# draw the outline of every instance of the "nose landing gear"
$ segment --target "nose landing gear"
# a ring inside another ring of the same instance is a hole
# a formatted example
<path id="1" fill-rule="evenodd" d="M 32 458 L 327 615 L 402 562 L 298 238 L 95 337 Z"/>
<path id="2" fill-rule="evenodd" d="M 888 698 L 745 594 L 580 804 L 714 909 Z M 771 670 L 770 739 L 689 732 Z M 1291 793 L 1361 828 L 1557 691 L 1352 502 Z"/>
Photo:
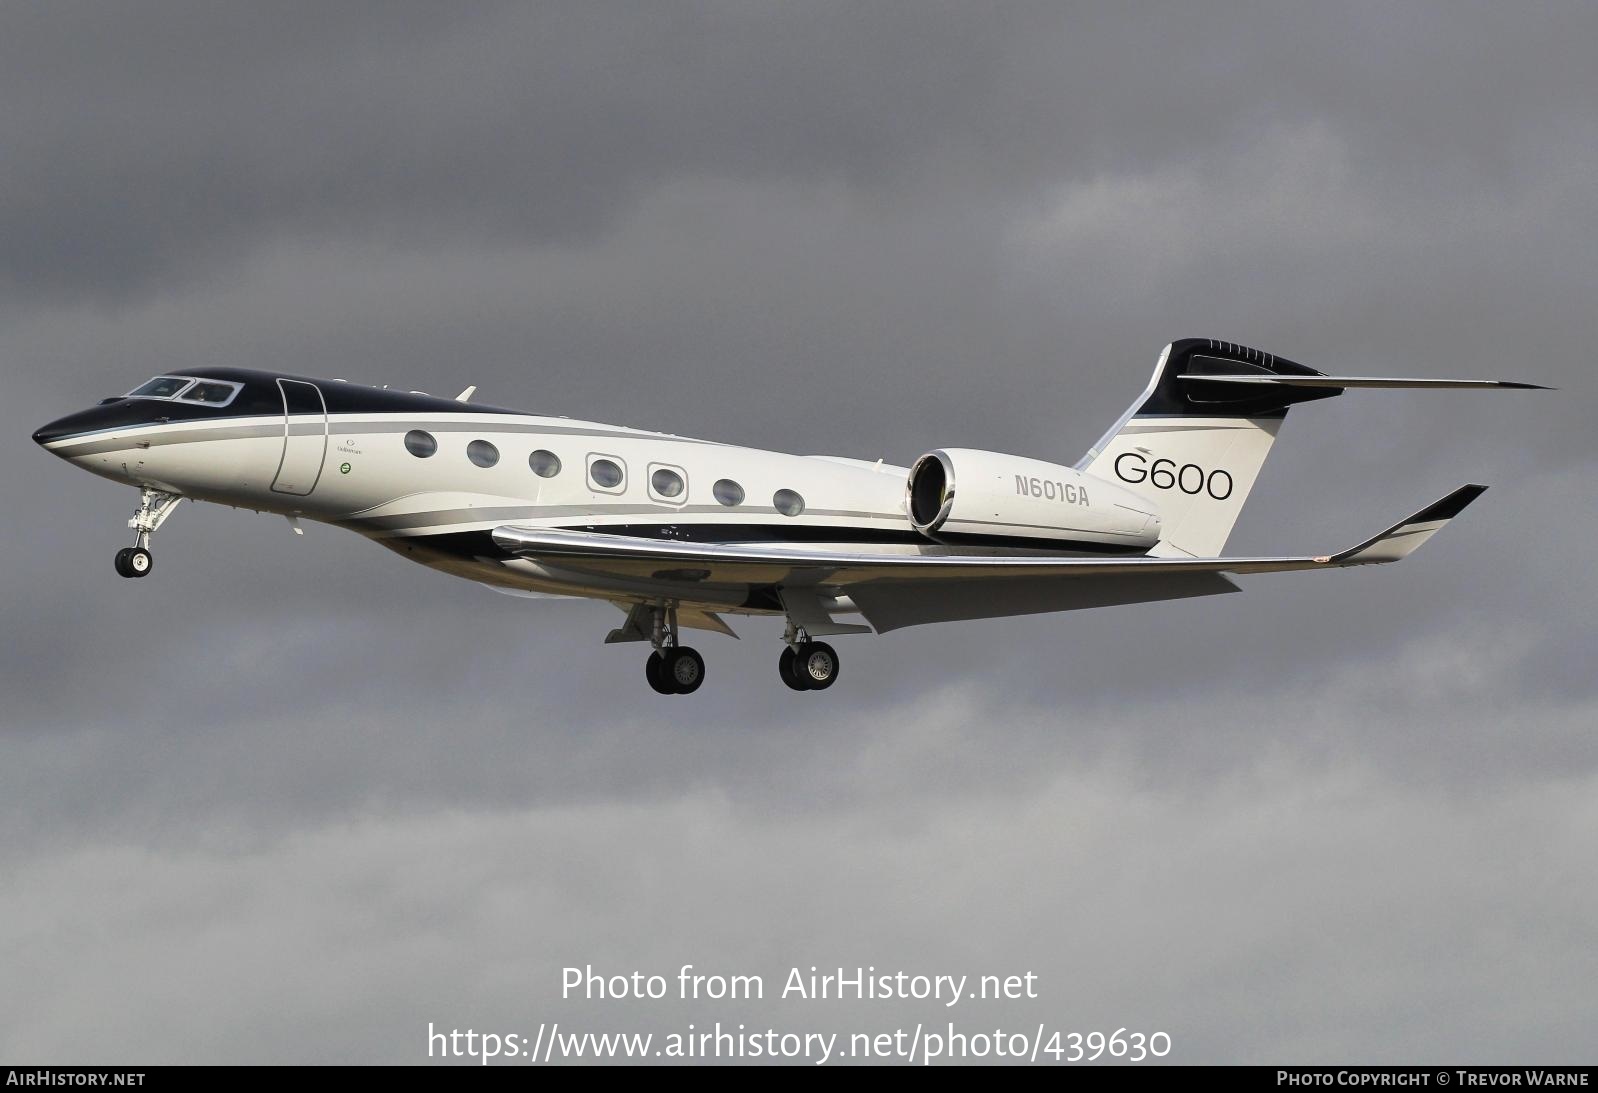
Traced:
<path id="1" fill-rule="evenodd" d="M 117 573 L 125 578 L 135 578 L 145 576 L 153 566 L 153 556 L 149 550 L 141 547 L 127 547 L 118 551 L 115 558 L 115 566 Z"/>
<path id="2" fill-rule="evenodd" d="M 136 545 L 118 551 L 115 560 L 116 572 L 126 578 L 138 578 L 147 575 L 153 566 L 153 556 L 149 548 L 153 534 L 168 518 L 183 498 L 174 494 L 146 487 L 141 494 L 141 505 L 127 525 L 136 531 Z"/>

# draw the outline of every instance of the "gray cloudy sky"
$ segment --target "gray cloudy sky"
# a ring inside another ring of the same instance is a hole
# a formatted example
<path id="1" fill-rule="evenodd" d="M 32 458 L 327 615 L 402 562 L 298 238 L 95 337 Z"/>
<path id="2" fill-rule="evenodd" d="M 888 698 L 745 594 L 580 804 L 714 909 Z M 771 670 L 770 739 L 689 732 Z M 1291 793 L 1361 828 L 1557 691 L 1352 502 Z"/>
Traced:
<path id="1" fill-rule="evenodd" d="M 928 1023 L 1168 1030 L 1180 1061 L 1591 1061 L 1598 975 L 1593 542 L 1598 140 L 1597 11 L 1589 4 L 1461 4 L 787 5 L 783 4 L 8 4 L 0 13 L 0 339 L 6 637 L 0 665 L 0 1058 L 12 1061 L 416 1061 L 429 1023 L 531 1035 L 541 1019 L 577 1028 L 679 1030 L 689 1022 L 871 1031 Z M 1250 579 L 1239 597 L 842 639 L 842 681 L 826 695 L 792 695 L 776 679 L 777 625 L 745 621 L 742 643 L 706 635 L 709 681 L 691 701 L 650 693 L 637 649 L 599 644 L 618 616 L 608 605 L 521 602 L 418 568 L 345 533 L 211 507 L 180 512 L 159 537 L 160 567 L 135 585 L 111 570 L 134 496 L 39 453 L 30 430 L 159 370 L 225 363 L 452 391 L 473 382 L 494 402 L 788 449 L 908 461 L 930 447 L 969 444 L 1071 462 L 1139 390 L 1165 341 L 1220 336 L 1340 372 L 1514 377 L 1561 386 L 1557 395 L 1357 394 L 1295 412 L 1231 545 L 1242 551 L 1341 547 L 1467 480 L 1497 487 L 1412 563 L 1389 570 Z M 583 1005 L 558 999 L 562 966 L 671 973 L 682 963 L 779 979 L 790 965 L 1039 974 L 1040 1000 L 949 1012 L 931 1004 Z"/>

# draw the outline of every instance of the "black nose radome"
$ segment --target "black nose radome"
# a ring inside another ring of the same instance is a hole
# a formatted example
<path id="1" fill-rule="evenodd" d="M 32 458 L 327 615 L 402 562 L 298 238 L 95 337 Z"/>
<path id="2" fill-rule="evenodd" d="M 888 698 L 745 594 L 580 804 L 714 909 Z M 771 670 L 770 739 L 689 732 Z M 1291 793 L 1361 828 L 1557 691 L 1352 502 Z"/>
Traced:
<path id="1" fill-rule="evenodd" d="M 45 445 L 66 435 L 70 431 L 67 425 L 68 419 L 61 419 L 44 426 L 32 433 L 32 438 L 36 444 Z"/>
<path id="2" fill-rule="evenodd" d="M 65 438 L 116 427 L 139 424 L 152 416 L 148 406 L 162 404 L 149 404 L 141 405 L 119 399 L 116 405 L 101 405 L 66 416 L 43 426 L 31 435 L 37 444 L 46 445 Z"/>

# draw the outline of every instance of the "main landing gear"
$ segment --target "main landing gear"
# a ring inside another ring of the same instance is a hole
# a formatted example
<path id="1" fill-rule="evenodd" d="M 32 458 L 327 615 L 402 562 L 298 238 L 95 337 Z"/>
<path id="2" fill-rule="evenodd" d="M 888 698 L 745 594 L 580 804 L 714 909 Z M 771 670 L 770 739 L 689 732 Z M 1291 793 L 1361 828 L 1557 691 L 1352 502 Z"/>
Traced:
<path id="1" fill-rule="evenodd" d="M 645 664 L 646 678 L 653 691 L 662 694 L 691 694 L 701 686 L 705 673 L 705 661 L 695 649 L 680 645 L 676 604 L 668 601 L 659 605 L 639 604 L 631 609 L 627 625 L 612 633 L 611 640 L 639 641 L 647 635 L 654 649 Z M 804 627 L 790 619 L 784 634 L 785 647 L 779 659 L 779 673 L 785 685 L 794 691 L 825 690 L 837 680 L 840 657 L 830 644 L 812 639 Z"/>
<path id="2" fill-rule="evenodd" d="M 651 641 L 655 649 L 646 662 L 646 678 L 652 689 L 661 694 L 691 694 L 699 688 L 704 679 L 705 665 L 703 658 L 696 650 L 678 644 L 678 630 L 675 607 L 658 606 L 653 609 Z"/>
<path id="3" fill-rule="evenodd" d="M 786 646 L 779 659 L 778 670 L 783 682 L 790 688 L 796 691 L 827 689 L 837 680 L 839 661 L 836 651 L 828 643 L 812 640 L 804 629 L 790 621 L 784 635 Z"/>
<path id="4" fill-rule="evenodd" d="M 128 526 L 136 531 L 136 546 L 120 549 L 116 554 L 115 566 L 117 573 L 125 578 L 138 578 L 147 575 L 153 566 L 153 556 L 149 548 L 153 534 L 166 520 L 183 498 L 177 495 L 146 487 L 142 493 L 140 506 Z"/>

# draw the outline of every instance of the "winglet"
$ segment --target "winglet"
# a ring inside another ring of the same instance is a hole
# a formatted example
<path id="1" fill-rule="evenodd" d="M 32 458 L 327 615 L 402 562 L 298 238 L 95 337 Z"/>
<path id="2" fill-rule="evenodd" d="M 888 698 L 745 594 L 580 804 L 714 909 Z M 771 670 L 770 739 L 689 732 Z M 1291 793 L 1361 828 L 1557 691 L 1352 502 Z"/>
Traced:
<path id="1" fill-rule="evenodd" d="M 469 402 L 477 390 L 477 385 L 469 385 L 456 397 L 455 401 L 464 403 Z"/>
<path id="2" fill-rule="evenodd" d="M 1459 488 L 1379 535 L 1355 547 L 1326 559 L 1328 563 L 1341 566 L 1385 563 L 1399 561 L 1417 549 L 1450 520 L 1456 516 L 1487 489 L 1485 485 L 1469 484 Z"/>

